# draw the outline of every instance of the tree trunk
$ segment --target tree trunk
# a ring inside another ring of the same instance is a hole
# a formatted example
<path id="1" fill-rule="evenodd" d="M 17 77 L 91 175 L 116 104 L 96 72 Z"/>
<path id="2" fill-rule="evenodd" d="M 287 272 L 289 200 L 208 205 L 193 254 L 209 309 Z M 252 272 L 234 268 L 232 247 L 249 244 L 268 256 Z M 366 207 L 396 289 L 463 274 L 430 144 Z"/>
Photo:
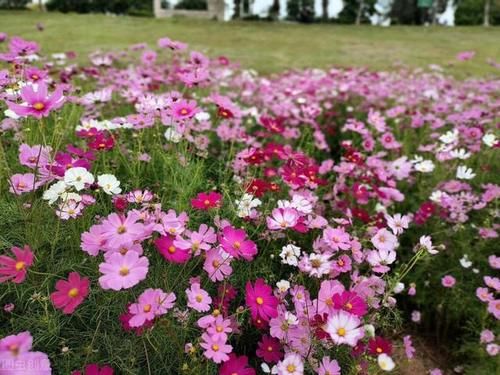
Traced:
<path id="1" fill-rule="evenodd" d="M 490 14 L 491 4 L 491 0 L 485 0 L 484 7 L 484 17 L 483 26 L 488 27 L 490 26 Z"/>
<path id="2" fill-rule="evenodd" d="M 234 12 L 233 19 L 239 19 L 241 16 L 241 0 L 235 0 L 234 3 Z"/>
<path id="3" fill-rule="evenodd" d="M 358 25 L 362 24 L 361 23 L 362 15 L 364 8 L 364 0 L 360 0 L 359 3 L 358 11 L 357 12 L 355 24 Z"/>
<path id="4" fill-rule="evenodd" d="M 327 21 L 328 19 L 328 10 L 329 0 L 322 0 L 322 10 L 323 12 L 322 17 L 324 21 Z"/>

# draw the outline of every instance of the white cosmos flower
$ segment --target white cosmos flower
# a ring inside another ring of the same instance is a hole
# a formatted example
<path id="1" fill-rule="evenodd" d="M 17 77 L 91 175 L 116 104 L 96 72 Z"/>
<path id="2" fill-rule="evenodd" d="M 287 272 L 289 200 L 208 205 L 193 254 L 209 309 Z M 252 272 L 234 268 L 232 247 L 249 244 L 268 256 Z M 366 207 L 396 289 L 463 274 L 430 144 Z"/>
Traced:
<path id="1" fill-rule="evenodd" d="M 390 372 L 391 371 L 395 368 L 395 364 L 391 357 L 384 353 L 381 353 L 377 358 L 377 362 L 380 368 L 384 371 Z"/>
<path id="2" fill-rule="evenodd" d="M 194 116 L 196 120 L 201 122 L 202 121 L 206 121 L 210 119 L 210 114 L 206 112 L 199 112 Z"/>
<path id="3" fill-rule="evenodd" d="M 168 141 L 174 143 L 179 143 L 182 138 L 182 135 L 176 131 L 173 127 L 168 127 L 164 134 L 164 135 L 167 140 Z"/>
<path id="4" fill-rule="evenodd" d="M 462 258 L 459 261 L 462 267 L 468 269 L 466 268 L 470 268 L 472 265 L 472 261 L 469 259 L 467 254 L 464 254 Z"/>
<path id="5" fill-rule="evenodd" d="M 459 134 L 457 129 L 453 129 L 452 131 L 448 131 L 448 132 L 444 134 L 440 137 L 439 138 L 440 141 L 447 144 L 452 143 L 458 140 L 458 138 Z"/>
<path id="6" fill-rule="evenodd" d="M 463 148 L 459 148 L 461 149 L 453 150 L 450 153 L 453 158 L 464 160 L 469 159 L 471 155 L 472 154 Z"/>
<path id="7" fill-rule="evenodd" d="M 497 143 L 495 135 L 490 133 L 486 133 L 482 138 L 483 143 L 490 147 L 492 147 Z"/>
<path id="8" fill-rule="evenodd" d="M 101 187 L 105 193 L 110 195 L 117 194 L 121 193 L 120 183 L 114 175 L 110 174 L 105 174 L 98 176 L 98 183 L 99 187 Z"/>
<path id="9" fill-rule="evenodd" d="M 401 293 L 404 289 L 405 288 L 405 284 L 401 282 L 398 282 L 394 288 L 393 287 L 393 291 L 396 295 L 397 294 Z"/>
<path id="10" fill-rule="evenodd" d="M 460 166 L 457 168 L 456 177 L 459 179 L 469 180 L 474 178 L 476 175 L 471 168 L 469 168 L 466 166 Z"/>
<path id="11" fill-rule="evenodd" d="M 238 206 L 238 216 L 243 218 L 251 215 L 251 210 L 261 205 L 262 203 L 259 199 L 255 198 L 252 194 L 245 193 L 240 200 L 235 201 Z"/>
<path id="12" fill-rule="evenodd" d="M 292 265 L 293 266 L 297 266 L 298 264 L 298 257 L 299 257 L 301 253 L 301 248 L 292 244 L 290 244 L 283 247 L 280 256 L 282 260 L 281 262 L 284 264 Z"/>
<path id="13" fill-rule="evenodd" d="M 424 160 L 420 162 L 416 164 L 415 164 L 414 168 L 418 171 L 424 173 L 428 173 L 432 172 L 435 168 L 435 167 L 434 163 L 430 160 Z"/>
<path id="14" fill-rule="evenodd" d="M 52 185 L 43 194 L 43 199 L 48 201 L 49 205 L 54 203 L 60 198 L 61 194 L 65 192 L 68 187 L 64 181 L 60 180 Z"/>
<path id="15" fill-rule="evenodd" d="M 94 181 L 94 176 L 83 167 L 73 167 L 66 170 L 64 177 L 64 181 L 68 186 L 72 186 L 78 191 L 79 191 L 85 188 L 85 184 L 92 184 Z"/>
<path id="16" fill-rule="evenodd" d="M 280 280 L 276 285 L 280 292 L 283 293 L 284 293 L 289 290 L 289 289 L 291 285 L 289 281 L 285 280 Z"/>
<path id="17" fill-rule="evenodd" d="M 261 365 L 261 368 L 264 373 L 269 374 L 278 374 L 278 369 L 276 365 L 275 365 L 271 367 L 266 363 L 264 361 Z"/>
<path id="18" fill-rule="evenodd" d="M 429 198 L 431 201 L 439 203 L 439 201 L 440 203 L 443 196 L 444 198 L 447 194 L 439 190 L 433 192 L 432 193 Z"/>
<path id="19" fill-rule="evenodd" d="M 438 253 L 439 251 L 433 246 L 432 239 L 430 236 L 422 235 L 419 240 L 419 244 L 424 248 L 426 249 L 429 254 L 434 255 Z"/>

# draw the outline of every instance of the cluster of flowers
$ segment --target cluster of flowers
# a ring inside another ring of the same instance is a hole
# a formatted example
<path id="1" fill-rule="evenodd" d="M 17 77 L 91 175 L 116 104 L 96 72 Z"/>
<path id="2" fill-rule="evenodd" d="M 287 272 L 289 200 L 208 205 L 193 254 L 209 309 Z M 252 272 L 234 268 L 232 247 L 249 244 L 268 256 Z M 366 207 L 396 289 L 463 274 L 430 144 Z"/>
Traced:
<path id="1" fill-rule="evenodd" d="M 50 300 L 64 314 L 72 314 L 85 302 L 93 282 L 95 293 L 145 287 L 117 318 L 124 330 L 140 335 L 154 328 L 159 321 L 174 319 L 183 324 L 194 321 L 196 336 L 185 343 L 186 355 L 198 358 L 198 351 L 224 375 L 257 373 L 252 365 L 260 365 L 262 372 L 284 375 L 298 375 L 311 372 L 333 375 L 347 372 L 350 365 L 334 355 L 344 352 L 362 373 L 394 370 L 393 343 L 382 328 L 385 310 L 397 308 L 397 297 L 406 287 L 402 282 L 419 260 L 440 253 L 426 227 L 434 222 L 467 225 L 475 212 L 494 210 L 493 204 L 500 196 L 500 186 L 488 182 L 487 170 L 472 169 L 472 159 L 479 153 L 491 153 L 500 146 L 493 129 L 500 82 L 453 82 L 437 73 L 410 73 L 404 81 L 401 74 L 371 73 L 358 69 L 307 70 L 265 78 L 237 69 L 224 58 L 212 60 L 198 52 L 187 53 L 185 44 L 162 37 L 157 47 L 172 51 L 171 59 L 141 43 L 122 53 L 96 53 L 91 56 L 92 66 L 63 65 L 58 81 L 48 68 L 35 68 L 28 63 L 39 50 L 38 44 L 13 37 L 1 60 L 15 63 L 14 72 L 0 70 L 1 97 L 7 109 L 0 129 L 22 137 L 22 124 L 33 118 L 39 122 L 42 134 L 45 126 L 64 105 L 83 107 L 84 116 L 74 130 L 79 146 L 68 144 L 64 153 L 52 144 L 19 145 L 19 162 L 33 172 L 12 174 L 9 179 L 10 192 L 18 196 L 43 190 L 42 197 L 62 220 L 82 218 L 88 205 L 98 206 L 97 191 L 106 193 L 101 198 L 112 202 L 113 212 L 103 212 L 81 236 L 81 250 L 100 261 L 98 281 L 73 272 L 56 282 Z M 186 165 L 191 150 L 201 159 L 222 161 L 229 172 L 234 193 L 227 192 L 227 179 L 222 176 L 217 191 L 204 191 L 190 197 L 191 211 L 166 208 L 153 188 L 125 189 L 116 176 L 104 172 L 107 151 L 147 163 L 153 159 L 146 144 L 134 155 L 135 138 L 162 127 L 163 138 L 151 137 L 166 150 L 177 149 L 179 165 Z M 31 248 L 12 248 L 13 257 L 0 256 L 0 282 L 22 283 L 35 263 Z M 0 353 L 17 359 L 36 354 L 50 368 L 46 354 L 31 351 L 31 335 L 23 333 L 0 340 Z M 493 318 L 500 320 L 499 279 L 485 275 L 486 288 L 478 288 L 477 295 Z M 247 281 L 238 288 L 234 268 L 266 259 L 274 273 Z M 177 282 L 159 289 L 147 276 L 166 265 L 179 271 Z M 237 353 L 236 337 L 255 331 L 257 348 L 251 358 Z M 499 353 L 493 332 L 484 330 L 480 338 L 490 356 Z M 105 119 L 110 103 L 126 104 L 133 114 Z M 495 238 L 498 226 L 487 220 L 477 234 L 484 239 Z M 78 97 L 76 78 L 92 83 L 93 90 Z M 91 364 L 84 373 L 112 374 L 113 369 Z M 401 341 L 408 359 L 415 357 L 410 335 Z M 403 141 L 409 133 L 423 136 L 413 149 Z M 409 232 L 415 233 L 413 249 L 400 246 Z M 442 278 L 442 286 L 452 288 L 457 280 L 448 274 Z M 154 262 L 149 249 L 154 247 L 165 262 Z M 493 269 L 498 269 L 498 256 L 488 258 Z M 358 117 L 351 106 L 362 98 Z M 417 286 L 411 282 L 406 294 L 415 295 Z M 411 320 L 418 322 L 421 314 L 415 310 Z M 465 253 L 461 261 L 463 268 L 469 261 Z M 140 63 L 133 59 L 141 50 Z"/>

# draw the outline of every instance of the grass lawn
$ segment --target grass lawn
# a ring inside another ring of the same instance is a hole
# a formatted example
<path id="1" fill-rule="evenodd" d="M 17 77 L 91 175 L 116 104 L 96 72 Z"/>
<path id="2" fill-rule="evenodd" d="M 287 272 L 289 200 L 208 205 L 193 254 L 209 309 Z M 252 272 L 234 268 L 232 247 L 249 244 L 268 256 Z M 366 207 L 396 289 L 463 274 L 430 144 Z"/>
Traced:
<path id="1" fill-rule="evenodd" d="M 397 63 L 418 67 L 424 67 L 431 63 L 440 64 L 450 73 L 458 77 L 498 75 L 500 71 L 486 63 L 486 59 L 493 59 L 500 63 L 500 28 L 465 27 L 447 28 L 397 26 L 388 28 L 375 28 L 370 26 L 310 25 L 258 22 L 237 22 L 223 23 L 212 21 L 180 18 L 166 19 L 115 17 L 100 15 L 83 15 L 51 13 L 0 11 L 0 31 L 18 35 L 41 42 L 45 52 L 58 52 L 72 50 L 85 55 L 98 48 L 107 50 L 122 48 L 133 43 L 144 42 L 153 43 L 163 35 L 190 43 L 192 47 L 203 51 L 212 56 L 224 55 L 264 74 L 291 68 L 341 66 L 364 66 L 374 69 L 387 69 Z M 457 52 L 471 50 L 476 52 L 475 58 L 466 62 L 460 62 L 455 59 Z M 38 21 L 44 24 L 46 30 L 40 33 L 35 26 Z"/>

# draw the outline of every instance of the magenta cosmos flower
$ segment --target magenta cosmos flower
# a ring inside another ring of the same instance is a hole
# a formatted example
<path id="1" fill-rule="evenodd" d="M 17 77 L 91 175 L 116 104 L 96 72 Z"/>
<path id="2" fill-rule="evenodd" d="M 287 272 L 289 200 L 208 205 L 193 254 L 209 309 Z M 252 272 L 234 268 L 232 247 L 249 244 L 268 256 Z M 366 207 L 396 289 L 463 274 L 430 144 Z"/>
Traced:
<path id="1" fill-rule="evenodd" d="M 174 237 L 166 235 L 168 236 L 162 236 L 155 240 L 154 244 L 158 251 L 168 262 L 180 264 L 187 262 L 191 257 L 191 251 L 179 248 L 174 245 Z"/>
<path id="2" fill-rule="evenodd" d="M 258 342 L 258 347 L 256 351 L 257 356 L 263 360 L 268 363 L 276 363 L 282 359 L 283 355 L 281 345 L 278 339 L 271 337 L 267 335 L 263 335 L 261 341 Z"/>
<path id="3" fill-rule="evenodd" d="M 254 369 L 249 366 L 248 361 L 248 357 L 244 356 L 238 356 L 233 353 L 231 353 L 228 360 L 221 366 L 219 371 L 219 375 L 255 375 L 256 373 Z"/>
<path id="4" fill-rule="evenodd" d="M 250 281 L 246 283 L 246 304 L 249 308 L 253 319 L 256 320 L 259 318 L 267 322 L 272 318 L 276 318 L 278 315 L 277 307 L 279 302 L 277 298 L 272 293 L 272 288 L 265 283 L 263 279 L 260 278 L 256 280 L 253 286 Z"/>
<path id="5" fill-rule="evenodd" d="M 222 195 L 216 192 L 211 192 L 207 193 L 203 192 L 197 195 L 197 197 L 191 200 L 191 203 L 194 208 L 202 210 L 206 210 L 217 207 L 220 207 L 221 203 Z"/>
<path id="6" fill-rule="evenodd" d="M 0 283 L 10 280 L 13 282 L 18 284 L 23 282 L 26 277 L 28 268 L 33 264 L 34 255 L 29 246 L 25 245 L 23 249 L 16 247 L 12 247 L 11 250 L 14 256 L 14 258 L 9 257 L 5 255 L 0 256 Z"/>
<path id="7" fill-rule="evenodd" d="M 353 292 L 345 291 L 344 292 L 335 294 L 332 296 L 332 300 L 334 309 L 339 310 L 343 310 L 357 316 L 364 316 L 367 312 L 367 305 L 363 299 L 357 294 Z"/>
<path id="8" fill-rule="evenodd" d="M 59 280 L 56 284 L 56 291 L 51 294 L 50 298 L 55 307 L 62 310 L 64 314 L 72 314 L 88 295 L 90 282 L 88 278 L 83 278 L 76 272 L 71 272 L 69 275 L 68 280 Z"/>
<path id="9" fill-rule="evenodd" d="M 32 116 L 38 119 L 48 116 L 51 110 L 60 108 L 64 103 L 63 91 L 61 87 L 56 88 L 53 94 L 49 96 L 47 86 L 44 82 L 40 82 L 35 85 L 28 85 L 23 87 L 20 94 L 23 101 L 20 105 L 16 103 L 8 101 L 6 102 L 9 108 L 19 116 Z"/>
<path id="10" fill-rule="evenodd" d="M 97 364 L 90 364 L 85 367 L 85 368 L 83 372 L 79 371 L 74 371 L 70 374 L 73 375 L 114 375 L 114 370 L 110 367 L 106 365 L 102 367 L 101 367 Z"/>
<path id="11" fill-rule="evenodd" d="M 141 256 L 135 251 L 130 251 L 123 255 L 118 252 L 112 254 L 106 258 L 106 262 L 99 264 L 99 271 L 104 275 L 99 278 L 99 285 L 104 289 L 118 290 L 131 288 L 136 285 L 141 281 L 145 279 L 148 271 L 149 263 L 148 258 Z"/>
<path id="12" fill-rule="evenodd" d="M 222 235 L 219 240 L 222 247 L 226 252 L 238 259 L 242 257 L 243 258 L 250 261 L 257 253 L 257 248 L 256 244 L 252 241 L 246 239 L 247 235 L 243 229 L 237 229 L 231 226 L 227 226 L 222 230 Z"/>

